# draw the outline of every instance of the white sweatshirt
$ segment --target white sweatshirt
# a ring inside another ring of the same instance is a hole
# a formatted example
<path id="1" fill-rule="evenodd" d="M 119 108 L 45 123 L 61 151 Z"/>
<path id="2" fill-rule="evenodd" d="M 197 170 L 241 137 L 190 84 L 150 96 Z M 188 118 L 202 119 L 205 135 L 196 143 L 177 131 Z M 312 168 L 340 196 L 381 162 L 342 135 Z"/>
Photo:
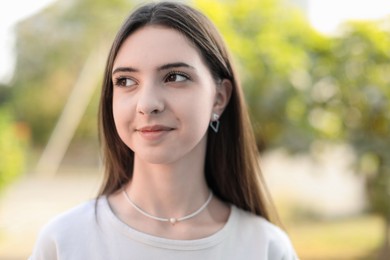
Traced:
<path id="1" fill-rule="evenodd" d="M 57 217 L 45 226 L 41 231 L 30 260 L 112 260 L 145 259 L 173 259 L 196 260 L 215 259 L 276 260 L 291 260 L 298 259 L 289 239 L 281 229 L 262 218 L 232 206 L 230 215 L 227 222 L 223 228 L 212 235 L 204 238 L 193 240 L 179 240 L 167 239 L 146 234 L 138 231 L 128 226 L 115 216 L 108 203 L 107 199 L 104 195 L 98 201 L 97 211 L 95 211 L 95 200 L 89 201 Z"/>

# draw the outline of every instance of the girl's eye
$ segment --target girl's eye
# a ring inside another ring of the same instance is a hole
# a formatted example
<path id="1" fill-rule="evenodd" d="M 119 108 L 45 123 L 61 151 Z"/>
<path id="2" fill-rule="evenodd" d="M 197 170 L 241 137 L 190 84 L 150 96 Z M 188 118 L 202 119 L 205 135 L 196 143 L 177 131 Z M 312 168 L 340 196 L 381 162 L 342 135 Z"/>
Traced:
<path id="1" fill-rule="evenodd" d="M 169 73 L 165 79 L 166 82 L 181 82 L 185 81 L 189 79 L 189 76 L 185 75 L 187 74 L 176 72 L 171 72 L 173 73 Z"/>
<path id="2" fill-rule="evenodd" d="M 115 82 L 115 85 L 121 87 L 128 87 L 136 84 L 137 83 L 133 80 L 129 78 L 117 78 Z"/>

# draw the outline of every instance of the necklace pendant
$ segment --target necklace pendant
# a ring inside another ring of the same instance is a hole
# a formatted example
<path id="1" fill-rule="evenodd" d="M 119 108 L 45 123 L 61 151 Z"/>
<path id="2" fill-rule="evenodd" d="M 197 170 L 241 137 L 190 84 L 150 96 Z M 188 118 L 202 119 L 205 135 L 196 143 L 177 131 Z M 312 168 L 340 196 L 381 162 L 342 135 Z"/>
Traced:
<path id="1" fill-rule="evenodd" d="M 178 221 L 177 220 L 176 218 L 170 218 L 169 221 L 172 225 L 176 225 L 174 224 Z"/>

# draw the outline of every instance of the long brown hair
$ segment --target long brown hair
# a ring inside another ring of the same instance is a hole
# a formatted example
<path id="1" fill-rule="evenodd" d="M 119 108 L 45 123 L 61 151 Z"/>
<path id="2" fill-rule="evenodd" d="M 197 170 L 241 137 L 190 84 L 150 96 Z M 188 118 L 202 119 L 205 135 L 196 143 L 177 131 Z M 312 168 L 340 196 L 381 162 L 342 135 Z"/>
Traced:
<path id="1" fill-rule="evenodd" d="M 158 25 L 177 30 L 189 39 L 198 50 L 215 79 L 229 79 L 233 86 L 230 100 L 224 112 L 220 118 L 220 130 L 217 134 L 209 130 L 205 166 L 205 177 L 212 192 L 222 200 L 270 220 L 271 216 L 270 199 L 259 167 L 257 147 L 249 119 L 241 87 L 224 42 L 219 33 L 210 20 L 200 12 L 184 4 L 169 2 L 159 2 L 145 5 L 137 9 L 128 17 L 116 36 L 110 51 L 106 66 L 101 96 L 99 112 L 99 124 L 100 136 L 104 159 L 105 177 L 98 196 L 111 194 L 119 189 L 132 178 L 133 170 L 134 152 L 122 142 L 116 130 L 112 112 L 113 89 L 111 74 L 116 56 L 124 40 L 137 30 L 147 25 Z"/>

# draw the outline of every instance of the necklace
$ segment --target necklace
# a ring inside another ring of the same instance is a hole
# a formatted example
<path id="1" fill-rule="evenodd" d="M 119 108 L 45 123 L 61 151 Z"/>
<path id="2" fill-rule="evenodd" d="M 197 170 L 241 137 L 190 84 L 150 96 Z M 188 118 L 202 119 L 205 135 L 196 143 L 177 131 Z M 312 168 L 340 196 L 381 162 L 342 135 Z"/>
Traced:
<path id="1" fill-rule="evenodd" d="M 138 206 L 132 201 L 124 188 L 122 188 L 122 191 L 126 199 L 130 205 L 140 213 L 145 216 L 158 221 L 165 222 L 169 222 L 173 225 L 178 222 L 182 221 L 187 220 L 194 217 L 200 213 L 207 207 L 211 200 L 213 196 L 213 194 L 210 190 L 210 195 L 206 201 L 199 209 L 192 213 L 183 217 L 177 218 L 162 218 L 155 216 L 152 215 L 146 212 Z"/>

